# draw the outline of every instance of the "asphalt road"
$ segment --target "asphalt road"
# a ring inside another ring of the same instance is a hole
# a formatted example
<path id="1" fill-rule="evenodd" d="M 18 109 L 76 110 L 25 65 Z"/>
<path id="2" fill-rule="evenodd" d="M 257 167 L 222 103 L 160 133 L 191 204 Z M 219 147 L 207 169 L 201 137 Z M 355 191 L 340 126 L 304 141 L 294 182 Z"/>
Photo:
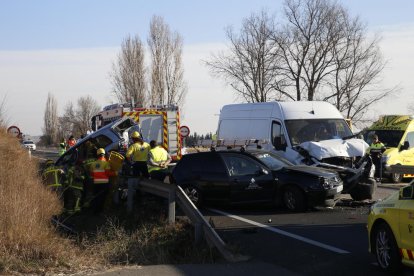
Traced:
<path id="1" fill-rule="evenodd" d="M 386 275 L 379 269 L 374 256 L 368 253 L 368 246 L 366 225 L 370 202 L 353 202 L 348 195 L 343 195 L 343 199 L 333 208 L 316 208 L 304 213 L 291 213 L 280 208 L 261 206 L 225 207 L 210 207 L 201 210 L 207 219 L 212 222 L 222 239 L 237 252 L 251 257 L 250 263 L 263 263 L 284 268 L 288 271 L 302 275 Z M 401 185 L 385 185 L 377 188 L 374 200 L 382 199 L 392 192 L 396 192 Z M 40 149 L 32 153 L 33 157 L 43 160 L 50 159 L 56 160 L 58 157 L 56 151 Z M 414 269 L 406 269 L 403 275 L 414 275 Z M 184 273 L 184 275 L 193 273 Z"/>
<path id="2" fill-rule="evenodd" d="M 386 275 L 378 267 L 374 256 L 368 253 L 368 245 L 366 225 L 370 203 L 356 203 L 351 201 L 348 196 L 344 194 L 344 200 L 332 209 L 319 208 L 303 213 L 291 213 L 279 208 L 254 207 L 250 206 L 231 208 L 207 208 L 202 211 L 214 224 L 220 235 L 228 244 L 242 254 L 251 256 L 252 260 L 258 262 L 264 262 L 280 266 L 290 271 L 303 275 Z M 375 201 L 399 189 L 379 187 L 376 194 Z M 414 270 L 407 269 L 403 275 L 414 275 Z"/>

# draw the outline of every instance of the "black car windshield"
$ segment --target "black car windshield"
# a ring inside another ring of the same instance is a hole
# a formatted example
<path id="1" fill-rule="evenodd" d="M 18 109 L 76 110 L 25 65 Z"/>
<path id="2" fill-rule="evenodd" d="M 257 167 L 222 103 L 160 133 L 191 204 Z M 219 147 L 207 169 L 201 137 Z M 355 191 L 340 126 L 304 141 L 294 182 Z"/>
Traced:
<path id="1" fill-rule="evenodd" d="M 386 147 L 398 147 L 404 133 L 404 131 L 402 130 L 371 130 L 373 131 L 368 131 L 364 132 L 364 140 L 369 144 L 373 143 L 372 142 L 372 137 L 374 134 L 378 135 L 379 141 L 383 143 Z"/>
<path id="2" fill-rule="evenodd" d="M 250 152 L 250 153 L 261 161 L 272 170 L 278 170 L 284 167 L 289 166 L 294 165 L 287 160 L 281 157 L 275 155 L 268 152 Z"/>
<path id="3" fill-rule="evenodd" d="M 24 141 L 24 144 L 34 144 L 34 142 L 32 141 Z"/>
<path id="4" fill-rule="evenodd" d="M 332 139 L 341 139 L 344 137 L 351 136 L 352 132 L 344 119 L 303 119 L 299 120 L 286 120 L 285 122 L 286 126 L 290 139 L 292 146 L 298 145 L 304 142 L 311 141 L 318 141 Z"/>

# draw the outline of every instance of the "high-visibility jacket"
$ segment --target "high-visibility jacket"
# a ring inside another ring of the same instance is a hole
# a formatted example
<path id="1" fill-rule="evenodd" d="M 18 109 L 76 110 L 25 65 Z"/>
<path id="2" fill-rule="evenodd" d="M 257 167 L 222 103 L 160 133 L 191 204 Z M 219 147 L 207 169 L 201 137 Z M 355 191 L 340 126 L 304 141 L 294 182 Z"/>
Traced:
<path id="1" fill-rule="evenodd" d="M 73 188 L 80 190 L 83 190 L 83 182 L 85 178 L 80 168 L 76 168 L 72 166 L 73 167 L 70 167 L 67 173 L 66 179 L 66 183 L 68 187 Z"/>
<path id="2" fill-rule="evenodd" d="M 372 143 L 369 148 L 368 151 L 370 152 L 372 150 L 378 150 L 383 148 L 386 146 L 381 142 L 377 142 L 379 143 Z"/>
<path id="3" fill-rule="evenodd" d="M 110 165 L 108 161 L 103 157 L 101 157 L 97 159 L 97 160 L 90 164 L 90 174 L 93 180 L 94 184 L 102 184 L 109 183 L 109 177 L 115 175 L 113 171 L 111 171 Z"/>
<path id="4" fill-rule="evenodd" d="M 150 150 L 150 153 L 152 161 L 157 164 L 161 164 L 162 162 L 166 162 L 169 158 L 168 153 L 165 149 L 159 146 L 156 147 Z M 163 168 L 149 164 L 148 172 L 149 170 L 149 172 L 157 170 L 163 169 Z"/>
<path id="5" fill-rule="evenodd" d="M 51 167 L 46 168 L 42 174 L 42 178 L 47 187 L 62 187 L 62 170 L 54 166 L 49 166 Z"/>
<path id="6" fill-rule="evenodd" d="M 126 154 L 126 157 L 129 158 L 132 156 L 132 161 L 136 162 L 138 161 L 142 161 L 147 162 L 148 158 L 149 150 L 150 150 L 150 146 L 148 143 L 144 142 L 141 144 L 137 142 L 136 142 L 129 147 Z"/>
<path id="7" fill-rule="evenodd" d="M 58 155 L 61 156 L 66 152 L 66 149 L 62 148 L 59 148 Z"/>

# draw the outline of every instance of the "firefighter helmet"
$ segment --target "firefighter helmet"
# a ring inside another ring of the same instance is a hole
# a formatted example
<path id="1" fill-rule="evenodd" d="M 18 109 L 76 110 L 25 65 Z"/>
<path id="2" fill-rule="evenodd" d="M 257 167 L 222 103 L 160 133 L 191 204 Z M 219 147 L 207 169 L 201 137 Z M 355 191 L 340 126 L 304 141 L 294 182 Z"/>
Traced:
<path id="1" fill-rule="evenodd" d="M 99 148 L 97 151 L 97 155 L 99 156 L 100 155 L 104 155 L 105 153 L 105 149 L 103 148 Z"/>
<path id="2" fill-rule="evenodd" d="M 131 138 L 136 139 L 141 138 L 141 137 L 138 131 L 134 131 L 131 136 Z"/>

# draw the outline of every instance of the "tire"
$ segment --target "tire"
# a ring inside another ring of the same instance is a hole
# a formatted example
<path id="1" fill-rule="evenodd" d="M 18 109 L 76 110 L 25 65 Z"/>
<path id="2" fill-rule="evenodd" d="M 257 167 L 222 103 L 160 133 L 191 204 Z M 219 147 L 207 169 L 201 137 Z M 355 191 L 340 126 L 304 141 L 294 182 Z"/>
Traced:
<path id="1" fill-rule="evenodd" d="M 203 197 L 201 192 L 198 188 L 191 185 L 189 186 L 187 186 L 183 189 L 186 194 L 196 207 L 201 207 L 203 203 Z"/>
<path id="2" fill-rule="evenodd" d="M 306 211 L 307 203 L 305 197 L 304 192 L 297 187 L 295 186 L 290 185 L 285 187 L 282 194 L 282 200 L 284 205 L 288 210 L 296 212 L 301 212 Z"/>
<path id="3" fill-rule="evenodd" d="M 372 240 L 374 248 L 374 253 L 376 257 L 379 266 L 384 270 L 388 272 L 395 273 L 400 272 L 402 267 L 401 258 L 398 247 L 391 229 L 386 223 L 380 223 L 374 230 Z"/>
<path id="4" fill-rule="evenodd" d="M 373 179 L 368 179 L 367 178 L 366 183 L 359 183 L 349 192 L 351 196 L 352 199 L 356 201 L 361 201 L 367 199 L 372 199 L 375 192 L 377 188 L 377 182 Z"/>
<path id="5" fill-rule="evenodd" d="M 397 173 L 392 173 L 391 176 L 391 182 L 394 183 L 400 183 L 402 180 L 402 176 L 404 175 Z"/>

